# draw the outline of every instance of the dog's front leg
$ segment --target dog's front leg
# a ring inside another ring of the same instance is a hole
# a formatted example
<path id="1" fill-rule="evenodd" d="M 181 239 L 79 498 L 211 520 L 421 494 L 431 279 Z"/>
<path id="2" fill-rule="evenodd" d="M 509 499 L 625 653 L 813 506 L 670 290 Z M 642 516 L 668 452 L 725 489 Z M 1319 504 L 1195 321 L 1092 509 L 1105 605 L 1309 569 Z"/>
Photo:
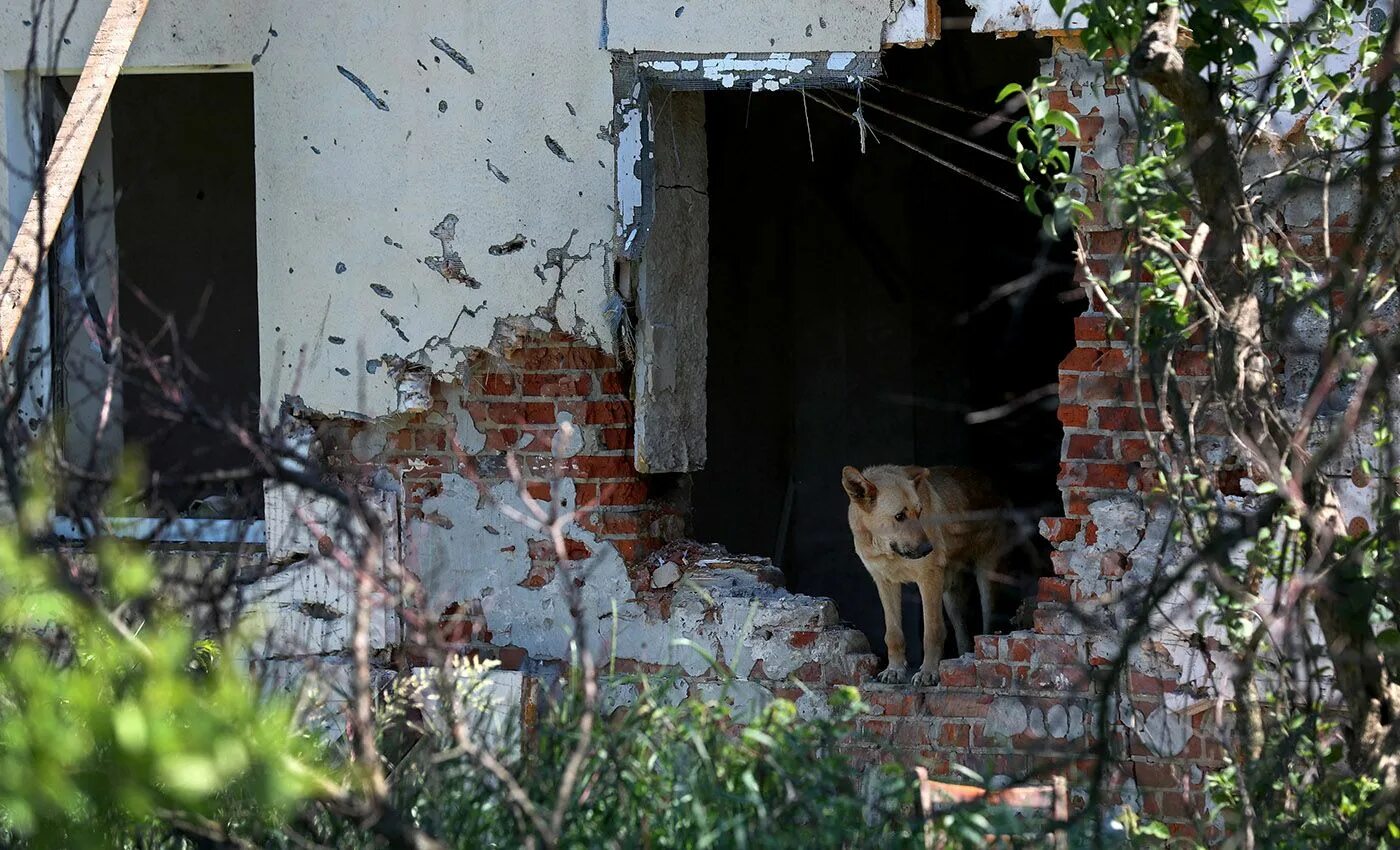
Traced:
<path id="1" fill-rule="evenodd" d="M 926 686 L 937 685 L 939 676 L 938 667 L 941 659 L 946 633 L 943 611 L 943 595 L 944 577 L 942 569 L 935 569 L 933 574 L 922 579 L 919 584 L 923 613 L 923 659 L 920 670 L 915 674 L 912 681 L 915 686 Z"/>
<path id="2" fill-rule="evenodd" d="M 885 640 L 888 656 L 888 664 L 885 670 L 875 676 L 878 681 L 888 683 L 901 683 L 907 681 L 906 645 L 902 627 L 901 586 L 899 582 L 876 578 L 875 581 L 884 613 L 885 625 Z"/>

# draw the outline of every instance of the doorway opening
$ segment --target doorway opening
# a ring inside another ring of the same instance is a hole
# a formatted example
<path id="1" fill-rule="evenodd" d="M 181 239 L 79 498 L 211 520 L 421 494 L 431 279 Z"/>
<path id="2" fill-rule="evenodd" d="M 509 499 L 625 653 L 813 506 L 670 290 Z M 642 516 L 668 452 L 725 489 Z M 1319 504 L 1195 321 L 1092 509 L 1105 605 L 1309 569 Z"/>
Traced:
<path id="1" fill-rule="evenodd" d="M 1018 544 L 1003 565 L 1015 581 L 997 591 L 995 623 L 1003 631 L 1049 567 L 1048 548 L 1036 533 L 1037 518 L 1061 513 L 1057 474 L 1063 433 L 1056 417 L 1058 363 L 1073 345 L 1073 317 L 1078 314 L 1069 246 L 1048 241 L 1020 201 L 1021 183 L 1012 163 L 927 129 L 931 126 L 1005 156 L 1006 124 L 994 99 L 1007 82 L 1027 83 L 1039 73 L 1044 40 L 951 33 L 930 48 L 886 51 L 883 77 L 853 92 L 706 93 L 709 224 L 707 431 L 709 461 L 690 481 L 694 537 L 776 559 L 792 591 L 834 598 L 844 619 L 863 630 L 883 653 L 883 618 L 875 587 L 853 551 L 840 469 L 885 463 L 970 466 L 988 472 L 1014 506 Z M 904 622 L 911 665 L 918 665 L 921 625 L 917 589 L 907 587 Z M 980 631 L 975 593 L 966 620 Z M 864 131 L 849 116 L 859 106 L 868 123 Z M 890 133 L 917 145 L 923 154 L 899 143 Z M 945 656 L 955 653 L 951 630 Z"/>

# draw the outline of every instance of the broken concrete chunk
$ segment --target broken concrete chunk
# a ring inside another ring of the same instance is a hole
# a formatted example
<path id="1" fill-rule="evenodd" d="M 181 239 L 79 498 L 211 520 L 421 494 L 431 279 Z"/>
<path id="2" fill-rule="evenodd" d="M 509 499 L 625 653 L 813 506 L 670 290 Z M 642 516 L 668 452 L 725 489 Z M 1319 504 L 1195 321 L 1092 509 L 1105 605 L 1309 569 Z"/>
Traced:
<path id="1" fill-rule="evenodd" d="M 677 582 L 681 575 L 679 566 L 671 561 L 666 561 L 653 571 L 651 582 L 653 588 L 659 589 L 671 586 Z"/>

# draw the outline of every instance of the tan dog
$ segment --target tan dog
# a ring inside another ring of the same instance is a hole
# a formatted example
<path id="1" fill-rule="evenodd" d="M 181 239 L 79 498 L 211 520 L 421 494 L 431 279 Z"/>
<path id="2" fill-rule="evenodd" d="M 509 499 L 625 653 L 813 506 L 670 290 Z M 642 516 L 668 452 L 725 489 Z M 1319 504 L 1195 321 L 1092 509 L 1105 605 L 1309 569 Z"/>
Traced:
<path id="1" fill-rule="evenodd" d="M 848 518 L 857 552 L 877 587 L 884 612 L 888 667 L 876 677 L 883 682 L 903 682 L 908 676 L 899 592 L 903 583 L 917 583 L 922 598 L 924 650 L 922 666 L 912 679 L 915 685 L 936 685 L 945 636 L 944 605 L 953 625 L 960 654 L 971 650 L 971 641 L 961 614 L 966 572 L 974 572 L 981 599 L 983 632 L 990 631 L 992 582 L 1005 546 L 1005 526 L 1000 517 L 1005 504 L 982 474 L 963 468 L 882 465 L 860 470 L 850 466 L 843 468 L 843 485 L 850 498 Z"/>

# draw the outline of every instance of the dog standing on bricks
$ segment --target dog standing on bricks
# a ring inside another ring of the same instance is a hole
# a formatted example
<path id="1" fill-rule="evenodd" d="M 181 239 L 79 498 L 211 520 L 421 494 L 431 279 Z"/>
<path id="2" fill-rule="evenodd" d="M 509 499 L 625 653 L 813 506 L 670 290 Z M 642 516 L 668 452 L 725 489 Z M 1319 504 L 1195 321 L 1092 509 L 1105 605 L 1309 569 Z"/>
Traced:
<path id="1" fill-rule="evenodd" d="M 922 596 L 924 661 L 912 681 L 916 686 L 936 684 L 945 636 L 944 607 L 952 623 L 960 654 L 971 650 L 971 641 L 962 615 L 968 572 L 974 574 L 980 596 L 983 632 L 990 632 L 993 581 L 1006 546 L 1005 503 L 984 475 L 965 468 L 880 465 L 860 470 L 847 465 L 841 475 L 850 500 L 848 519 L 857 553 L 875 582 L 884 613 L 888 667 L 876 677 L 881 682 L 907 682 L 908 676 L 900 600 L 902 584 L 916 583 Z"/>

